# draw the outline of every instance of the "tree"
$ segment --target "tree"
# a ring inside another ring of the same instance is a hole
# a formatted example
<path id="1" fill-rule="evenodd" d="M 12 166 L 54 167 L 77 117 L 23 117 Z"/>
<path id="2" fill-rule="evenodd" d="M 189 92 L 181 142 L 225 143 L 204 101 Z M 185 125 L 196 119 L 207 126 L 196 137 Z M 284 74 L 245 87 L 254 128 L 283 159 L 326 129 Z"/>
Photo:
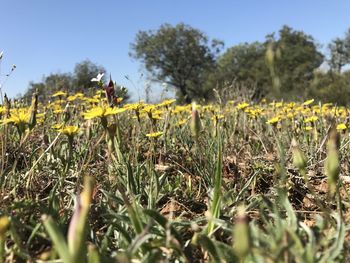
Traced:
<path id="1" fill-rule="evenodd" d="M 73 86 L 74 76 L 73 76 L 69 73 L 53 73 L 51 74 L 45 78 L 45 85 L 47 89 L 54 93 L 54 92 L 61 91 L 61 90 L 67 92 L 71 91 L 73 88 Z"/>
<path id="2" fill-rule="evenodd" d="M 280 99 L 294 99 L 306 97 L 315 70 L 320 66 L 323 61 L 323 55 L 317 50 L 317 46 L 313 38 L 301 31 L 296 31 L 287 26 L 283 26 L 276 37 L 274 33 L 267 35 L 264 43 L 257 42 L 238 44 L 226 50 L 217 60 L 217 64 L 216 71 L 211 74 L 206 85 L 222 88 L 221 91 L 231 89 L 231 93 L 223 92 L 234 96 L 244 94 L 249 96 L 247 99 L 259 100 L 263 97 L 268 97 Z"/>
<path id="3" fill-rule="evenodd" d="M 38 93 L 38 97 L 40 101 L 46 101 L 47 99 L 46 87 L 44 83 L 42 82 L 40 82 L 36 83 L 31 81 L 27 90 L 23 96 L 18 96 L 21 97 L 28 103 L 30 103 L 32 96 L 33 93 L 36 92 Z"/>
<path id="4" fill-rule="evenodd" d="M 150 74 L 152 80 L 171 85 L 176 89 L 178 98 L 188 104 L 193 98 L 202 98 L 207 99 L 210 95 L 210 90 L 203 90 L 203 84 L 208 74 L 207 73 L 215 68 L 215 60 L 223 44 L 221 41 L 214 40 L 209 43 L 208 37 L 200 31 L 182 23 L 175 26 L 164 24 L 156 31 L 152 30 L 148 31 L 139 31 L 134 42 L 131 46 L 131 56 L 139 60 L 144 64 L 145 68 Z"/>
<path id="5" fill-rule="evenodd" d="M 309 96 L 316 99 L 326 102 L 330 102 L 345 106 L 345 105 L 349 105 L 350 97 L 350 71 L 345 72 L 341 74 L 335 74 L 331 71 L 327 72 L 317 72 L 312 82 Z"/>
<path id="6" fill-rule="evenodd" d="M 280 88 L 274 96 L 277 97 L 289 99 L 304 98 L 308 92 L 309 87 L 314 75 L 314 71 L 322 64 L 324 57 L 318 50 L 314 40 L 311 35 L 307 35 L 302 31 L 296 31 L 287 26 L 283 26 L 279 33 L 279 38 L 275 39 L 274 34 L 268 36 L 265 43 L 266 47 L 270 46 L 272 48 L 274 75 L 273 77 L 278 78 L 280 84 Z"/>
<path id="7" fill-rule="evenodd" d="M 83 92 L 85 89 L 90 88 L 94 85 L 90 80 L 95 77 L 100 73 L 104 73 L 106 72 L 105 68 L 94 63 L 93 63 L 89 60 L 85 60 L 81 62 L 76 64 L 74 70 L 74 91 L 77 92 Z M 103 81 L 105 80 L 104 78 Z"/>
<path id="8" fill-rule="evenodd" d="M 218 58 L 216 71 L 212 72 L 206 84 L 212 87 L 218 87 L 222 90 L 224 87 L 230 89 L 237 89 L 237 87 L 244 87 L 246 94 L 249 94 L 250 99 L 259 99 L 266 94 L 267 87 L 270 81 L 268 68 L 265 64 L 265 55 L 266 49 L 264 44 L 259 42 L 255 42 L 253 43 L 244 43 L 236 45 L 228 49 Z M 231 93 L 234 97 L 239 91 L 231 91 Z"/>
<path id="9" fill-rule="evenodd" d="M 26 92 L 22 97 L 26 99 L 26 100 L 30 100 L 33 92 L 37 91 L 39 96 L 38 96 L 40 101 L 45 101 L 49 99 L 52 94 L 56 92 L 61 90 L 67 93 L 73 94 L 74 93 L 81 92 L 87 94 L 89 89 L 95 85 L 91 81 L 92 78 L 96 77 L 99 72 L 106 72 L 104 68 L 88 60 L 86 60 L 76 64 L 73 73 L 52 73 L 45 77 L 44 76 L 42 81 L 37 83 L 31 82 L 30 81 L 29 86 Z M 105 78 L 101 80 L 105 82 Z"/>
<path id="10" fill-rule="evenodd" d="M 30 82 L 27 90 L 23 96 L 22 96 L 26 101 L 30 101 L 33 93 L 37 91 L 38 95 L 39 101 L 43 102 L 48 100 L 52 94 L 56 92 L 61 90 L 67 92 L 71 92 L 73 89 L 73 76 L 69 73 L 52 73 L 48 76 L 43 78 L 42 82 Z"/>
<path id="11" fill-rule="evenodd" d="M 334 71 L 338 73 L 341 73 L 342 68 L 346 65 L 350 63 L 350 28 L 346 33 L 344 38 L 337 38 L 333 40 L 332 41 L 328 46 L 330 53 L 329 65 L 330 65 L 332 71 Z"/>

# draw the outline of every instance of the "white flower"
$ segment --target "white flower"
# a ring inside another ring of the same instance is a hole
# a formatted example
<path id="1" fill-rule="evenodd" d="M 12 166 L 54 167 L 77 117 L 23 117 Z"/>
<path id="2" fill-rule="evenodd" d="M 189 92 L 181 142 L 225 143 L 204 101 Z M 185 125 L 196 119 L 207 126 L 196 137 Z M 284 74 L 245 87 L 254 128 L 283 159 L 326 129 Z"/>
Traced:
<path id="1" fill-rule="evenodd" d="M 104 73 L 99 73 L 96 78 L 92 78 L 91 81 L 92 82 L 100 82 L 102 78 L 104 75 Z"/>

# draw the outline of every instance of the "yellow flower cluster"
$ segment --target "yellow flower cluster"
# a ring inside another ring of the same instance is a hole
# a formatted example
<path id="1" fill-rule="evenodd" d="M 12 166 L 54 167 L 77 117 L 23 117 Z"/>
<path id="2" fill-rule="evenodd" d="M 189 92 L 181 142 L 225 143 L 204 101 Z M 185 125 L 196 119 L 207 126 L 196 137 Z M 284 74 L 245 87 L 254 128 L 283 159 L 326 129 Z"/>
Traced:
<path id="1" fill-rule="evenodd" d="M 42 125 L 47 124 L 62 133 L 70 136 L 75 134 L 85 125 L 80 122 L 101 118 L 105 128 L 110 126 L 108 125 L 120 117 L 113 119 L 109 117 L 121 114 L 121 118 L 127 118 L 131 121 L 137 120 L 139 122 L 151 120 L 152 126 L 167 122 L 171 119 L 172 126 L 177 128 L 185 126 L 191 115 L 191 105 L 176 105 L 176 99 L 165 100 L 157 104 L 148 104 L 143 101 L 132 103 L 124 103 L 123 98 L 115 98 L 116 106 L 107 105 L 104 90 L 98 90 L 95 95 L 88 97 L 81 93 L 68 94 L 62 90 L 52 94 L 52 101 L 44 105 L 39 103 L 36 118 L 36 123 Z M 243 116 L 252 123 L 259 123 L 279 129 L 283 127 L 307 131 L 317 131 L 318 127 L 326 124 L 328 119 L 332 118 L 336 125 L 336 129 L 344 132 L 348 130 L 350 115 L 350 110 L 345 107 L 336 106 L 330 103 L 316 103 L 313 98 L 300 103 L 277 101 L 269 102 L 264 98 L 260 103 L 234 101 L 230 101 L 225 105 L 218 105 L 212 104 L 195 106 L 201 118 L 210 120 L 206 125 L 225 125 L 239 116 Z M 18 105 L 7 110 L 4 105 L 0 105 L 0 124 L 4 125 L 8 124 L 21 125 L 27 127 L 33 116 L 30 109 Z M 161 137 L 162 131 L 146 134 L 147 137 Z M 153 131 L 160 127 L 153 127 Z"/>

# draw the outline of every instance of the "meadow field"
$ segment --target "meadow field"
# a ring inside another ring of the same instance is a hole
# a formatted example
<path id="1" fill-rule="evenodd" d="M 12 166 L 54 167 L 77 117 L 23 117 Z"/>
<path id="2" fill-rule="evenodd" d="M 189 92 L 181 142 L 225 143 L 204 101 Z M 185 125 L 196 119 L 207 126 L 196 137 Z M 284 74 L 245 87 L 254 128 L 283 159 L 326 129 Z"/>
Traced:
<path id="1" fill-rule="evenodd" d="M 177 105 L 176 100 L 166 100 L 158 104 L 148 104 L 142 101 L 135 103 L 124 103 L 122 99 L 114 98 L 112 107 L 108 96 L 102 89 L 93 96 L 60 92 L 53 94 L 49 103 L 40 103 L 35 93 L 30 106 L 21 101 L 5 100 L 0 109 L 0 262 L 261 262 L 350 262 L 350 252 L 349 139 L 350 109 L 328 103 L 323 104 L 312 99 L 302 102 L 290 102 L 262 100 L 258 103 L 240 100 L 221 103 L 219 96 L 216 103 L 207 105 Z"/>

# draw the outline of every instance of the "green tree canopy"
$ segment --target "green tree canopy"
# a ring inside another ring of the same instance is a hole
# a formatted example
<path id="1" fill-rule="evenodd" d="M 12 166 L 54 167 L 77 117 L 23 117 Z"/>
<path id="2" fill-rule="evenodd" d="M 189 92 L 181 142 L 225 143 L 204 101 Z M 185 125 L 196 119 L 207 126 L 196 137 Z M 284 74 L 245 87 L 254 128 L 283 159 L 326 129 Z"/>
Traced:
<path id="1" fill-rule="evenodd" d="M 23 96 L 22 97 L 28 101 L 30 101 L 33 93 L 37 91 L 40 102 L 41 101 L 45 101 L 49 99 L 52 94 L 56 92 L 61 90 L 67 92 L 73 91 L 73 83 L 74 79 L 72 75 L 69 73 L 53 73 L 45 77 L 44 77 L 42 82 L 30 82 L 27 90 Z"/>
<path id="2" fill-rule="evenodd" d="M 347 71 L 341 74 L 335 74 L 331 71 L 327 72 L 318 72 L 316 73 L 312 82 L 310 91 L 309 96 L 318 100 L 335 103 L 338 105 L 348 105 L 350 97 L 350 71 Z"/>
<path id="3" fill-rule="evenodd" d="M 328 46 L 330 53 L 329 65 L 330 65 L 332 71 L 339 73 L 341 72 L 342 68 L 346 65 L 350 63 L 350 29 L 344 34 L 346 35 L 342 38 L 337 38 L 331 41 L 331 42 Z"/>
<path id="4" fill-rule="evenodd" d="M 94 86 L 92 82 L 91 83 L 91 79 L 95 77 L 100 73 L 104 73 L 106 72 L 105 68 L 94 63 L 89 60 L 85 60 L 81 62 L 76 64 L 74 70 L 74 79 L 73 83 L 74 91 L 76 92 L 80 92 Z M 105 75 L 103 79 L 104 81 L 105 79 Z"/>
<path id="5" fill-rule="evenodd" d="M 213 87 L 227 87 L 233 82 L 242 83 L 238 87 L 245 87 L 246 91 L 250 89 L 250 99 L 259 99 L 264 96 L 275 98 L 293 99 L 306 97 L 315 69 L 320 66 L 323 61 L 323 55 L 317 50 L 317 46 L 313 38 L 301 31 L 296 31 L 287 26 L 283 26 L 276 38 L 274 33 L 267 36 L 264 43 L 257 42 L 238 44 L 226 50 L 218 59 L 216 71 L 212 73 L 207 84 Z M 234 90 L 237 85 L 231 85 Z M 277 83 L 279 87 L 275 87 Z"/>
<path id="6" fill-rule="evenodd" d="M 259 42 L 255 42 L 253 43 L 245 43 L 236 45 L 229 48 L 218 58 L 216 70 L 212 72 L 206 84 L 207 85 L 220 89 L 236 89 L 238 84 L 242 85 L 245 90 L 250 97 L 250 99 L 258 99 L 265 93 L 267 88 L 265 84 L 269 82 L 269 72 L 265 62 L 265 55 L 266 49 L 264 44 Z M 234 95 L 238 95 L 235 92 Z"/>
<path id="7" fill-rule="evenodd" d="M 131 56 L 139 60 L 143 63 L 145 68 L 151 75 L 151 79 L 160 82 L 169 84 L 175 88 L 179 99 L 187 103 L 196 98 L 202 98 L 207 99 L 210 95 L 210 90 L 203 90 L 203 84 L 207 77 L 209 71 L 215 69 L 215 59 L 223 44 L 222 42 L 215 40 L 209 42 L 208 38 L 204 33 L 182 23 L 175 26 L 163 23 L 158 30 L 142 31 L 138 32 L 135 41 L 131 46 Z"/>
<path id="8" fill-rule="evenodd" d="M 279 78 L 280 84 L 279 94 L 276 94 L 277 97 L 293 99 L 303 98 L 307 95 L 309 87 L 314 75 L 314 71 L 323 63 L 324 56 L 319 52 L 316 43 L 312 36 L 306 34 L 302 31 L 297 31 L 285 25 L 279 32 L 279 38 L 275 40 L 274 35 L 267 36 L 266 45 L 271 45 L 274 53 L 274 63 L 275 77 Z"/>
<path id="9" fill-rule="evenodd" d="M 96 85 L 90 80 L 98 75 L 96 74 L 107 71 L 101 66 L 99 66 L 89 60 L 85 60 L 76 64 L 73 73 L 52 73 L 45 77 L 44 76 L 42 82 L 30 82 L 27 90 L 23 96 L 21 96 L 27 100 L 30 100 L 33 92 L 37 91 L 39 96 L 39 101 L 45 101 L 49 99 L 52 94 L 56 92 L 61 90 L 71 94 L 79 92 L 85 93 L 85 94 L 90 92 L 88 91 Z M 102 81 L 105 81 L 105 77 L 104 77 Z"/>

